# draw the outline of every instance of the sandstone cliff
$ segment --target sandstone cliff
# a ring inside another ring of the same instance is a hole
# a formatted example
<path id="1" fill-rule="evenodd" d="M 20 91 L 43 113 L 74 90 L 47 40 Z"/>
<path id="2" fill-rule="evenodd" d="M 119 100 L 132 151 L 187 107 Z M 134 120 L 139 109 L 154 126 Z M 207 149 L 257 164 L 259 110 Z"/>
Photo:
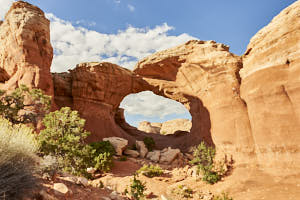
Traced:
<path id="1" fill-rule="evenodd" d="M 255 142 L 256 154 L 259 162 L 262 166 L 293 170 L 292 168 L 300 166 L 300 137 L 299 133 L 300 129 L 300 48 L 300 22 L 299 18 L 300 12 L 300 1 L 297 1 L 283 11 L 273 19 L 271 23 L 258 32 L 251 40 L 243 59 L 243 68 L 240 73 L 242 78 L 241 91 L 241 97 L 246 101 L 251 128 L 252 135 Z"/>
<path id="2" fill-rule="evenodd" d="M 53 50 L 50 41 L 50 35 L 49 20 L 45 18 L 43 11 L 32 5 L 22 1 L 19 1 L 14 3 L 6 15 L 4 21 L 0 26 L 0 73 L 1 89 L 13 89 L 23 84 L 27 85 L 31 88 L 40 88 L 45 91 L 49 95 L 53 95 L 53 85 L 50 70 L 53 54 Z"/>
<path id="3" fill-rule="evenodd" d="M 190 120 L 186 119 L 176 119 L 172 120 L 166 121 L 162 123 L 154 122 L 151 123 L 146 121 L 143 121 L 139 123 L 138 130 L 148 133 L 162 134 L 163 135 L 173 134 L 177 132 L 184 132 L 189 133 L 192 126 L 192 122 Z"/>

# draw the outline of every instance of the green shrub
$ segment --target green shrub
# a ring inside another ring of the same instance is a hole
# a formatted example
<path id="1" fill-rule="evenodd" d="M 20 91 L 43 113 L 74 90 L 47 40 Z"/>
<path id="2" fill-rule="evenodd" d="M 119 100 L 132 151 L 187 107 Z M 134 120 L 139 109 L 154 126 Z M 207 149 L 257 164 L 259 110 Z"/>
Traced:
<path id="1" fill-rule="evenodd" d="M 4 91 L 0 90 L 0 115 L 15 124 L 26 123 L 32 123 L 36 124 L 38 119 L 42 119 L 45 114 L 48 113 L 51 105 L 51 97 L 43 94 L 43 92 L 39 89 L 35 89 L 29 90 L 29 88 L 22 84 L 19 88 L 15 89 L 12 93 L 8 94 Z"/>
<path id="2" fill-rule="evenodd" d="M 149 151 L 152 151 L 153 150 L 155 146 L 155 142 L 153 138 L 151 137 L 145 137 L 143 141 Z"/>
<path id="3" fill-rule="evenodd" d="M 150 165 L 142 165 L 144 166 L 140 168 L 137 172 L 138 174 L 142 174 L 146 176 L 151 178 L 157 176 L 161 176 L 163 174 L 163 170 L 160 166 L 156 165 L 158 166 Z"/>
<path id="4" fill-rule="evenodd" d="M 214 197 L 213 200 L 233 200 L 233 198 L 229 197 L 228 194 L 223 192 L 222 194 Z"/>
<path id="5" fill-rule="evenodd" d="M 172 189 L 172 193 L 176 195 L 179 198 L 187 199 L 189 198 L 193 198 L 193 194 L 194 192 L 191 188 L 187 187 L 184 185 L 180 185 L 176 188 Z"/>
<path id="6" fill-rule="evenodd" d="M 214 148 L 212 147 L 207 146 L 204 142 L 201 142 L 196 149 L 195 149 L 193 154 L 194 158 L 190 163 L 194 165 L 197 165 L 198 169 L 198 173 L 201 172 L 202 172 L 203 176 L 202 180 L 208 183 L 213 184 L 219 181 L 220 180 L 222 175 L 218 172 L 220 171 L 216 171 L 214 165 L 214 160 L 215 154 L 216 152 Z"/>
<path id="7" fill-rule="evenodd" d="M 124 192 L 125 194 L 129 194 L 131 198 L 133 198 L 135 200 L 139 200 L 143 199 L 145 195 L 144 194 L 144 193 L 146 189 L 145 183 L 143 183 L 135 177 L 137 176 L 135 175 L 134 174 L 134 179 L 133 179 L 131 184 L 130 187 L 130 194 L 126 188 Z"/>
<path id="8" fill-rule="evenodd" d="M 91 165 L 98 170 L 99 170 L 103 172 L 109 172 L 113 165 L 113 160 L 112 158 L 115 153 L 115 150 L 111 143 L 108 141 L 101 141 L 99 142 L 95 142 L 90 144 L 85 148 L 89 148 L 89 156 L 92 161 L 90 161 Z"/>
<path id="9" fill-rule="evenodd" d="M 33 130 L 28 127 L 24 125 L 14 125 L 7 120 L 0 118 L 0 199 L 10 199 L 15 200 L 22 199 L 26 195 L 31 193 L 30 191 L 34 189 L 38 184 L 37 178 L 35 177 L 37 158 L 35 154 L 38 148 L 37 142 L 36 142 L 34 137 Z"/>
<path id="10" fill-rule="evenodd" d="M 119 160 L 120 161 L 127 161 L 127 156 L 124 156 L 124 155 L 120 157 Z"/>
<path id="11" fill-rule="evenodd" d="M 65 107 L 46 115 L 43 121 L 45 126 L 45 129 L 41 131 L 38 137 L 40 145 L 40 150 L 42 154 L 55 156 L 57 160 L 60 169 L 67 172 L 77 175 L 81 175 L 90 176 L 85 170 L 89 167 L 94 167 L 102 171 L 108 171 L 112 165 L 112 156 L 114 151 L 110 143 L 104 142 L 93 143 L 89 145 L 85 145 L 84 141 L 90 133 L 84 130 L 85 120 L 80 118 L 77 111 L 72 111 L 69 107 Z"/>

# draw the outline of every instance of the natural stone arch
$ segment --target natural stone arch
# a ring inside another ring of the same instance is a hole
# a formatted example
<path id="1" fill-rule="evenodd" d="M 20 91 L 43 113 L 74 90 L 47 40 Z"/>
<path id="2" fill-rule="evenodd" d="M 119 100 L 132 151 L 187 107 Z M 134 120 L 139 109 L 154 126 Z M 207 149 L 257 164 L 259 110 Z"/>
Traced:
<path id="1" fill-rule="evenodd" d="M 115 120 L 118 125 L 129 135 L 133 137 L 138 140 L 143 140 L 144 137 L 152 137 L 156 142 L 156 146 L 161 149 L 166 147 L 179 148 L 182 150 L 188 150 L 190 146 L 196 145 L 203 141 L 210 145 L 214 145 L 212 140 L 210 131 L 211 125 L 209 114 L 208 110 L 204 106 L 200 99 L 194 97 L 181 94 L 181 98 L 175 98 L 178 94 L 174 96 L 167 95 L 160 91 L 157 87 L 153 87 L 151 91 L 155 94 L 167 98 L 174 100 L 184 105 L 190 113 L 192 117 L 192 127 L 189 134 L 187 134 L 184 132 L 179 132 L 178 134 L 170 135 L 163 135 L 143 132 L 134 127 L 130 126 L 125 120 L 124 113 L 124 109 L 119 108 L 115 116 Z M 148 88 L 152 86 L 148 86 L 144 88 Z M 147 89 L 143 91 L 148 91 Z"/>
<path id="2" fill-rule="evenodd" d="M 229 52 L 228 46 L 211 41 L 190 41 L 180 46 L 156 53 L 140 61 L 135 68 L 134 72 L 140 76 L 149 84 L 156 88 L 155 93 L 164 95 L 165 96 L 191 106 L 191 113 L 195 121 L 193 125 L 198 123 L 204 119 L 196 114 L 203 113 L 203 107 L 207 110 L 211 127 L 206 138 L 202 138 L 207 141 L 210 136 L 212 141 L 217 148 L 218 152 L 223 152 L 229 154 L 234 154 L 236 160 L 243 162 L 252 158 L 254 150 L 254 145 L 246 106 L 239 94 L 240 82 L 239 71 L 242 67 L 242 58 Z M 193 127 L 191 134 L 197 136 L 206 135 Z M 197 105 L 201 105 L 196 109 Z"/>

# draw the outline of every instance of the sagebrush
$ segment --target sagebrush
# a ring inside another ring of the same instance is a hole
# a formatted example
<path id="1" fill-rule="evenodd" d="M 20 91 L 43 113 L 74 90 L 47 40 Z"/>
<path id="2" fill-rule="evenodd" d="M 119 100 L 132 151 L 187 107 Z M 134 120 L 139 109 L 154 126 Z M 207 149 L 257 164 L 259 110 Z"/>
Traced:
<path id="1" fill-rule="evenodd" d="M 160 166 L 156 165 L 157 166 L 153 165 L 143 165 L 137 172 L 138 174 L 142 174 L 148 177 L 153 178 L 151 177 L 161 176 L 163 174 L 163 170 Z"/>

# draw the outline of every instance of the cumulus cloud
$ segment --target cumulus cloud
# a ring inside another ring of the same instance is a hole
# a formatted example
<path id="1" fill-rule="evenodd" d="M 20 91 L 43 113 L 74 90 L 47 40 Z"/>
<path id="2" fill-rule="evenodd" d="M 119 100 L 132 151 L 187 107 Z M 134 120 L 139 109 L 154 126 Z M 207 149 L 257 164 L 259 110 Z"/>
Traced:
<path id="1" fill-rule="evenodd" d="M 87 26 L 86 21 L 80 21 L 73 23 L 59 18 L 49 12 L 46 16 L 51 22 L 51 42 L 54 49 L 54 57 L 52 65 L 52 72 L 62 72 L 74 68 L 79 62 L 100 61 L 105 61 L 114 63 L 127 68 L 132 69 L 138 60 L 160 50 L 166 49 L 183 43 L 194 38 L 187 34 L 183 34 L 176 36 L 168 35 L 169 31 L 175 29 L 166 23 L 151 28 L 147 27 L 143 28 L 138 28 L 130 26 L 124 30 L 120 30 L 114 34 L 108 34 L 102 33 L 79 26 Z M 121 105 L 125 109 L 128 114 L 136 115 L 137 114 L 152 117 L 157 117 L 162 118 L 171 114 L 183 114 L 188 112 L 180 103 L 154 95 L 150 91 L 137 94 L 133 94 L 125 98 Z M 0 19 L 3 19 L 5 14 L 14 0 L 0 0 L 1 5 L 0 10 Z M 120 0 L 115 0 L 116 3 L 120 3 Z M 128 6 L 128 8 L 134 10 L 134 8 Z M 90 27 L 95 24 L 90 24 Z"/>
<path id="2" fill-rule="evenodd" d="M 146 92 L 142 92 L 135 94 L 128 95 L 121 103 L 120 107 L 125 109 L 126 112 L 131 115 L 142 115 L 146 117 L 156 117 L 163 118 L 167 116 L 168 115 L 175 114 L 177 115 L 188 114 L 189 112 L 181 103 L 156 95 L 149 91 L 144 91 Z"/>
<path id="3" fill-rule="evenodd" d="M 128 9 L 132 12 L 136 11 L 135 10 L 135 7 L 133 5 L 129 4 L 128 5 Z"/>
<path id="4" fill-rule="evenodd" d="M 45 15 L 51 20 L 51 41 L 55 51 L 52 67 L 52 72 L 61 72 L 73 68 L 77 64 L 81 62 L 94 61 L 106 61 L 114 63 L 133 70 L 134 65 L 138 60 L 151 54 L 156 51 L 161 50 L 184 43 L 185 42 L 194 38 L 187 34 L 183 34 L 176 36 L 172 36 L 168 35 L 168 31 L 175 29 L 165 23 L 153 28 L 137 28 L 130 26 L 124 30 L 120 30 L 115 34 L 107 34 L 101 33 L 81 27 L 74 26 L 71 22 L 60 19 L 52 14 Z"/>
<path id="5" fill-rule="evenodd" d="M 9 9 L 12 3 L 13 2 L 16 0 L 0 0 L 0 6 L 1 4 L 0 9 L 0 20 L 3 20 L 6 13 Z"/>

